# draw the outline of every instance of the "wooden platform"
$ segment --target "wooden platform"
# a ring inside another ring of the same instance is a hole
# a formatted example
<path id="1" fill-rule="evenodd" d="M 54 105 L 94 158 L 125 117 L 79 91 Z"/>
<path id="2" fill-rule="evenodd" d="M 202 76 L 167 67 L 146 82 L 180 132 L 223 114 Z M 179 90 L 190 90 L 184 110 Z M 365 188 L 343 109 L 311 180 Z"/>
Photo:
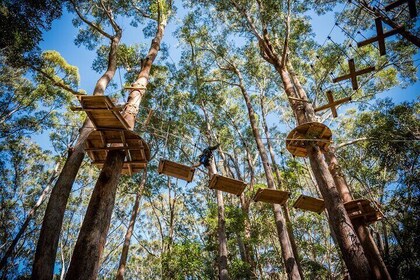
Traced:
<path id="1" fill-rule="evenodd" d="M 310 211 L 320 214 L 325 208 L 325 204 L 323 199 L 316 198 L 304 195 L 300 195 L 296 201 L 294 202 L 293 207 L 298 209 Z"/>
<path id="2" fill-rule="evenodd" d="M 85 111 L 87 115 L 92 122 L 94 126 L 97 130 L 128 130 L 129 126 L 120 112 L 122 109 L 122 107 L 115 106 L 114 104 L 108 96 L 89 96 L 80 96 L 79 99 L 81 107 L 70 107 L 74 111 Z"/>
<path id="3" fill-rule="evenodd" d="M 332 133 L 330 129 L 325 125 L 321 123 L 315 122 L 310 122 L 300 125 L 291 131 L 288 135 L 286 141 L 286 147 L 289 152 L 295 156 L 302 157 L 306 157 L 307 155 L 306 145 L 307 145 L 309 141 L 318 140 L 314 142 L 323 150 L 326 150 L 332 141 Z"/>
<path id="4" fill-rule="evenodd" d="M 85 149 L 92 161 L 92 163 L 102 168 L 109 150 L 125 150 L 126 156 L 122 173 L 131 175 L 140 171 L 146 167 L 147 163 L 150 159 L 150 151 L 146 142 L 138 135 L 128 130 L 121 131 L 111 130 L 110 131 L 104 130 L 99 130 L 91 132 L 85 143 Z"/>
<path id="5" fill-rule="evenodd" d="M 195 169 L 192 167 L 184 165 L 174 162 L 167 160 L 161 159 L 159 163 L 158 172 L 159 174 L 163 174 L 190 182 L 193 180 Z"/>
<path id="6" fill-rule="evenodd" d="M 377 221 L 383 218 L 382 214 L 379 210 L 379 206 L 374 204 L 376 204 L 376 203 L 366 199 L 357 199 L 359 200 L 355 200 L 345 203 L 344 204 L 345 207 L 351 220 L 353 220 L 361 218 L 365 220 L 365 222 L 369 224 Z"/>
<path id="7" fill-rule="evenodd" d="M 211 178 L 211 180 L 209 186 L 210 189 L 214 189 L 222 191 L 237 195 L 237 196 L 241 195 L 244 190 L 245 190 L 246 184 L 245 182 L 226 177 L 216 174 Z"/>
<path id="8" fill-rule="evenodd" d="M 253 199 L 256 202 L 260 201 L 262 202 L 274 204 L 278 204 L 283 205 L 288 199 L 290 194 L 289 192 L 272 189 L 265 189 L 259 188 L 261 189 L 258 189 Z"/>

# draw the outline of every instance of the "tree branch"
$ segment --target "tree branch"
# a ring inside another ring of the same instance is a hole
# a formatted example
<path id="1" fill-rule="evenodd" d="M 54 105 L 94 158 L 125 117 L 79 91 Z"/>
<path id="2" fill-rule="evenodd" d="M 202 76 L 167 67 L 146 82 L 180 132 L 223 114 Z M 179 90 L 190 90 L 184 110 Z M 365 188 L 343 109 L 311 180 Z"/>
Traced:
<path id="1" fill-rule="evenodd" d="M 112 40 L 112 38 L 113 36 L 109 34 L 96 25 L 92 22 L 88 20 L 85 16 L 82 15 L 76 4 L 74 0 L 70 0 L 70 1 L 72 4 L 75 11 L 81 20 L 87 24 L 89 26 L 98 32 L 102 35 Z"/>

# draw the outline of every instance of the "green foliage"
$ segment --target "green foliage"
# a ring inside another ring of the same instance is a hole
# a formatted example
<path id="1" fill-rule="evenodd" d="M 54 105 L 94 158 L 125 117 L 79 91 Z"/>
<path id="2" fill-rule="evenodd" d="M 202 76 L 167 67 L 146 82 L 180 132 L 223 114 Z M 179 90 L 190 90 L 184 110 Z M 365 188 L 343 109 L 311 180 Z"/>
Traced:
<path id="1" fill-rule="evenodd" d="M 0 38 L 0 48 L 8 60 L 8 63 L 12 64 L 18 67 L 22 66 L 24 58 L 30 60 L 37 48 L 38 43 L 42 40 L 42 32 L 50 29 L 53 20 L 61 16 L 62 10 L 62 1 L 44 0 L 37 1 L 29 0 L 22 1 L 10 0 L 5 0 L 0 3 Z"/>

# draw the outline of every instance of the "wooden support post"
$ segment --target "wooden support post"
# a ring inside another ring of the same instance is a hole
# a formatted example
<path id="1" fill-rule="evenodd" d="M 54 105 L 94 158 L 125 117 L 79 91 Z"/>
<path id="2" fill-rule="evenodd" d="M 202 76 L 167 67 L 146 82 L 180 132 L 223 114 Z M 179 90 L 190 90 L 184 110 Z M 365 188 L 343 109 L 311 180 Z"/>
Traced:
<path id="1" fill-rule="evenodd" d="M 381 18 L 376 18 L 375 21 L 377 36 L 375 37 L 370 38 L 361 42 L 358 42 L 357 45 L 359 48 L 363 46 L 368 45 L 372 43 L 377 41 L 378 42 L 380 54 L 381 56 L 386 54 L 385 42 L 385 38 L 392 36 L 399 33 L 403 28 L 404 27 L 399 27 L 395 29 L 388 31 L 384 33 L 383 30 L 382 22 Z"/>
<path id="2" fill-rule="evenodd" d="M 407 2 L 409 10 L 410 18 L 415 18 L 417 15 L 416 5 L 415 0 L 398 0 L 392 3 L 391 3 L 385 7 L 385 11 L 389 11 Z"/>
<path id="3" fill-rule="evenodd" d="M 333 79 L 333 82 L 336 83 L 344 80 L 351 79 L 352 83 L 352 86 L 353 90 L 357 90 L 358 88 L 357 76 L 365 74 L 371 72 L 375 70 L 375 67 L 373 66 L 368 67 L 364 69 L 356 71 L 354 61 L 354 59 L 350 59 L 349 61 L 348 59 L 349 69 L 350 73 L 346 75 L 341 76 Z"/>
<path id="4" fill-rule="evenodd" d="M 336 106 L 346 102 L 351 101 L 351 97 L 346 97 L 342 99 L 336 100 L 334 100 L 333 96 L 331 91 L 327 91 L 326 96 L 327 94 L 328 101 L 329 103 L 314 109 L 315 112 L 321 111 L 329 108 L 331 109 L 333 117 L 335 118 L 339 115 L 337 115 Z"/>

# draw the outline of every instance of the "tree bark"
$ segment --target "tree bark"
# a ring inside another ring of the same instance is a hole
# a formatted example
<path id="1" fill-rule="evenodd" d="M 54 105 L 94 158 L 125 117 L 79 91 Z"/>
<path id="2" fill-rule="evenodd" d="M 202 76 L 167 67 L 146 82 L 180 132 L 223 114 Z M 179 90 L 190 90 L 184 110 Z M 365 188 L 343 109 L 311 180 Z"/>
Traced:
<path id="1" fill-rule="evenodd" d="M 353 221 L 353 226 L 362 245 L 370 266 L 374 274 L 376 279 L 384 279 L 391 280 L 391 277 L 383 260 L 380 252 L 366 224 L 363 219 L 358 219 L 357 221 Z M 325 157 L 329 165 L 329 169 L 333 177 L 336 186 L 339 192 L 344 203 L 354 200 L 351 195 L 346 181 L 342 173 L 338 164 L 338 161 L 335 155 L 335 151 L 333 147 L 330 147 L 329 151 L 325 153 Z"/>
<path id="2" fill-rule="evenodd" d="M 73 252 L 69 268 L 65 279 L 96 279 L 99 266 L 99 260 L 104 248 L 114 205 L 117 186 L 121 173 L 125 156 L 125 152 L 120 150 L 109 151 L 102 170 L 94 188 L 82 226 Z"/>
<path id="3" fill-rule="evenodd" d="M 332 176 L 327 166 L 325 159 L 318 146 L 311 143 L 307 143 L 307 150 L 312 170 L 324 200 L 329 216 L 329 220 L 332 226 L 344 260 L 349 271 L 351 278 L 356 279 L 371 279 L 373 275 L 363 248 L 352 225 L 339 194 Z M 275 63 L 275 67 L 282 79 L 285 90 L 288 97 L 297 97 L 307 101 L 307 95 L 300 83 L 295 74 L 288 71 L 287 67 Z M 289 99 L 299 125 L 311 121 L 316 121 L 315 114 L 311 103 L 307 102 L 298 102 Z M 288 68 L 293 69 L 289 62 Z"/>
<path id="4" fill-rule="evenodd" d="M 216 190 L 217 203 L 218 209 L 218 226 L 217 231 L 219 247 L 218 248 L 218 259 L 217 261 L 219 273 L 219 280 L 228 280 L 229 278 L 227 263 L 228 252 L 227 245 L 226 226 L 224 204 L 223 196 L 222 191 Z M 200 107 L 201 107 L 204 115 L 206 126 L 206 134 L 208 142 L 211 143 L 211 126 L 207 111 L 203 101 Z M 208 165 L 207 167 L 210 181 L 213 175 L 217 174 L 216 166 L 213 157 L 210 161 L 209 167 Z M 197 87 L 198 85 L 198 76 L 196 75 Z"/>
<path id="5" fill-rule="evenodd" d="M 109 151 L 105 162 L 96 184 L 85 216 L 73 254 L 66 279 L 96 279 L 101 255 L 105 244 L 113 209 L 118 182 L 122 169 L 125 156 L 125 152 L 116 150 Z M 130 92 L 123 114 L 131 130 L 134 129 L 136 116 L 138 112 L 141 101 L 145 93 L 151 68 L 159 50 L 166 25 L 166 17 L 163 13 L 159 4 L 159 16 L 156 33 L 154 37 L 136 82 L 133 85 L 137 88 Z M 99 223 L 94 221 L 101 221 Z"/>
<path id="6" fill-rule="evenodd" d="M 59 164 L 57 164 L 47 184 L 47 185 L 43 191 L 35 204 L 29 212 L 25 220 L 11 244 L 10 244 L 0 262 L 0 271 L 6 268 L 7 261 L 9 257 L 11 257 L 16 246 L 22 236 L 26 230 L 29 224 L 29 223 L 35 215 L 37 210 L 42 204 L 45 200 L 50 192 L 52 183 L 56 178 L 58 172 L 58 168 Z"/>
<path id="7" fill-rule="evenodd" d="M 282 189 L 283 184 L 282 183 L 280 173 L 276 162 L 273 148 L 271 144 L 270 135 L 269 129 L 266 120 L 266 113 L 264 107 L 264 98 L 261 98 L 262 121 L 265 134 L 267 140 L 266 140 L 273 168 L 276 176 L 278 188 Z M 304 277 L 303 271 L 300 262 L 300 260 L 296 243 L 293 232 L 293 228 L 291 223 L 289 210 L 286 204 L 282 206 L 283 212 L 285 217 L 286 223 L 292 249 L 294 254 L 301 278 L 303 279 Z"/>
<path id="8" fill-rule="evenodd" d="M 319 147 L 312 143 L 307 149 L 311 166 L 325 203 L 326 208 L 329 214 L 329 220 L 333 226 L 333 228 L 345 262 L 352 279 L 371 279 L 371 272 L 367 258 L 352 226 L 351 221 L 348 215 L 332 177 L 328 170 L 328 168 Z"/>
<path id="9" fill-rule="evenodd" d="M 287 224 L 284 218 L 284 215 L 281 209 L 281 206 L 277 204 L 273 204 L 273 210 L 278 236 L 282 251 L 282 255 L 287 274 L 289 279 L 301 279 L 297 263 L 293 251 L 287 228 Z M 274 178 L 269 162 L 266 150 L 261 138 L 256 118 L 256 114 L 252 106 L 250 98 L 244 85 L 243 79 L 239 70 L 235 68 L 236 75 L 238 76 L 240 83 L 239 85 L 247 107 L 249 119 L 253 134 L 265 172 L 268 189 L 276 189 Z"/>
<path id="10" fill-rule="evenodd" d="M 65 210 L 72 186 L 82 162 L 85 154 L 83 144 L 93 129 L 91 121 L 87 118 L 80 130 L 80 134 L 77 141 L 62 170 L 51 193 L 45 213 L 37 245 L 31 279 L 34 280 L 47 280 L 52 279 L 54 271 L 54 267 L 59 238 L 64 217 Z M 121 33 L 117 33 L 111 40 L 107 70 L 96 83 L 93 95 L 103 95 L 107 86 L 115 74 L 117 66 L 117 48 L 121 38 Z"/>
<path id="11" fill-rule="evenodd" d="M 147 169 L 144 169 L 143 176 L 139 188 L 138 192 L 136 194 L 135 203 L 134 203 L 130 220 L 125 237 L 118 269 L 116 277 L 117 280 L 123 280 L 124 276 L 130 243 L 134 228 L 138 213 L 141 198 L 147 178 Z"/>
<path id="12" fill-rule="evenodd" d="M 248 264 L 250 269 L 249 274 L 250 279 L 257 279 L 256 266 L 255 267 L 254 255 L 252 247 L 249 243 L 251 236 L 251 228 L 249 216 L 249 202 L 246 201 L 244 192 L 239 196 L 242 213 L 245 216 L 244 221 L 244 226 L 245 240 L 243 240 L 242 236 L 238 233 L 237 237 L 239 250 L 241 255 L 242 261 Z M 233 177 L 234 175 L 232 171 L 228 166 L 227 161 L 225 154 L 220 146 L 218 149 L 225 166 L 225 174 L 228 168 Z M 252 189 L 254 182 L 253 169 L 252 162 L 248 161 L 251 171 L 251 181 L 248 186 Z M 234 162 L 236 172 L 239 179 L 243 181 L 239 168 L 235 158 L 235 164 Z M 248 158 L 249 156 L 249 152 L 247 147 L 245 147 Z"/>
<path id="13" fill-rule="evenodd" d="M 223 196 L 222 191 L 216 190 L 217 203 L 218 209 L 218 226 L 217 233 L 218 231 L 219 254 L 218 262 L 219 276 L 219 280 L 228 280 L 229 278 L 227 264 L 228 251 L 227 247 L 226 226 L 224 204 Z M 217 173 L 216 167 L 213 159 L 212 159 L 208 168 L 208 173 L 210 178 Z"/>

